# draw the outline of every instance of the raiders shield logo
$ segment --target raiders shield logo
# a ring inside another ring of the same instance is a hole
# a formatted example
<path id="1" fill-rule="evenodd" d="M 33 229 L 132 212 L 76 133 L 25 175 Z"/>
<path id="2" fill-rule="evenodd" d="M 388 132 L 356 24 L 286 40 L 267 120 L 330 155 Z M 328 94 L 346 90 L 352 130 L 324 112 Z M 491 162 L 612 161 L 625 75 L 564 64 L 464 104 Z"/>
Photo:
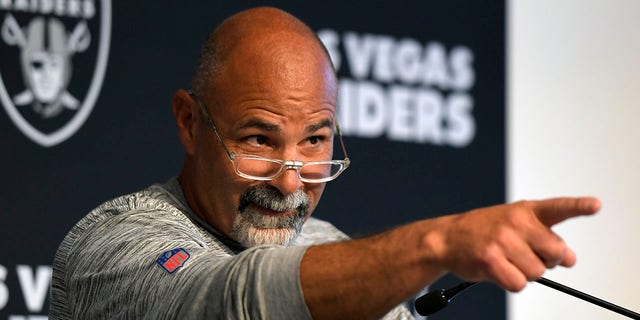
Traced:
<path id="1" fill-rule="evenodd" d="M 45 147 L 56 145 L 70 138 L 83 124 L 90 114 L 101 89 L 107 64 L 111 26 L 111 0 L 44 0 L 38 1 L 12 0 L 0 2 L 0 86 L 0 101 L 17 128 L 33 141 Z"/>

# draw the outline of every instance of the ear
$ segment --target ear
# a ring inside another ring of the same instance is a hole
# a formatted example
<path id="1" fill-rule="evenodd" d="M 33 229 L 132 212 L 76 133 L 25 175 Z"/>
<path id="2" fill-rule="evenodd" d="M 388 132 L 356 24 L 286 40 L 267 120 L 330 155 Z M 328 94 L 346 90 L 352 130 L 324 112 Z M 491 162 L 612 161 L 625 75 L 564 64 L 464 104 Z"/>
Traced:
<path id="1" fill-rule="evenodd" d="M 197 109 L 194 105 L 194 101 L 187 91 L 180 89 L 175 94 L 173 98 L 173 112 L 177 127 L 178 134 L 187 154 L 191 155 L 194 153 L 197 118 L 195 113 Z"/>

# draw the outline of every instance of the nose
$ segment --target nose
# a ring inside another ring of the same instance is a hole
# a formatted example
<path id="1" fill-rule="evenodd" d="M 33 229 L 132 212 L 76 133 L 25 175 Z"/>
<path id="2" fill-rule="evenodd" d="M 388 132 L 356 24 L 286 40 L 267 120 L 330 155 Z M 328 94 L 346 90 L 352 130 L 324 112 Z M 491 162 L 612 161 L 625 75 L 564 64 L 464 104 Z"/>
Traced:
<path id="1" fill-rule="evenodd" d="M 268 180 L 268 184 L 278 189 L 282 194 L 286 195 L 291 194 L 295 192 L 301 188 L 303 184 L 299 177 L 299 164 L 302 164 L 297 161 L 288 161 L 289 166 L 285 165 L 283 172 L 273 179 L 269 181 Z"/>

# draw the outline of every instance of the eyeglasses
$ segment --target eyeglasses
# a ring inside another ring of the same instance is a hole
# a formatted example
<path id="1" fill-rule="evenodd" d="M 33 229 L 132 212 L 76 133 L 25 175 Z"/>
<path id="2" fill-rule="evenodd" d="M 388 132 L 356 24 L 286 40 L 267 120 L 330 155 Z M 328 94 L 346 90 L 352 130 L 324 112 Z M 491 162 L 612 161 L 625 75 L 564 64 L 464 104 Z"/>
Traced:
<path id="1" fill-rule="evenodd" d="M 199 106 L 210 127 L 226 152 L 234 167 L 236 174 L 244 178 L 262 181 L 268 181 L 274 179 L 286 170 L 296 170 L 301 181 L 307 183 L 321 183 L 331 181 L 335 179 L 345 170 L 349 167 L 350 163 L 344 144 L 341 132 L 336 121 L 335 127 L 345 158 L 344 160 L 310 161 L 288 160 L 283 160 L 264 157 L 255 155 L 237 154 L 229 150 L 223 141 L 216 127 L 204 105 L 192 90 L 188 93 L 195 99 Z"/>

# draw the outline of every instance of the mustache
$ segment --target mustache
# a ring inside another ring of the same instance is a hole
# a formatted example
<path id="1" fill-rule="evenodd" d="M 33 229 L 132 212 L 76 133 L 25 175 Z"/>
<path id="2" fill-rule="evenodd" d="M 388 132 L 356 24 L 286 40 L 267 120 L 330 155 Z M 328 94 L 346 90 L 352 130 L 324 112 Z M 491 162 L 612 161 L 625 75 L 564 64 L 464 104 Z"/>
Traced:
<path id="1" fill-rule="evenodd" d="M 284 211 L 296 209 L 299 211 L 306 212 L 309 206 L 310 201 L 308 196 L 304 192 L 300 190 L 288 195 L 284 195 L 274 187 L 270 186 L 252 186 L 245 191 L 240 197 L 238 211 L 243 212 L 251 203 L 275 211 Z"/>

